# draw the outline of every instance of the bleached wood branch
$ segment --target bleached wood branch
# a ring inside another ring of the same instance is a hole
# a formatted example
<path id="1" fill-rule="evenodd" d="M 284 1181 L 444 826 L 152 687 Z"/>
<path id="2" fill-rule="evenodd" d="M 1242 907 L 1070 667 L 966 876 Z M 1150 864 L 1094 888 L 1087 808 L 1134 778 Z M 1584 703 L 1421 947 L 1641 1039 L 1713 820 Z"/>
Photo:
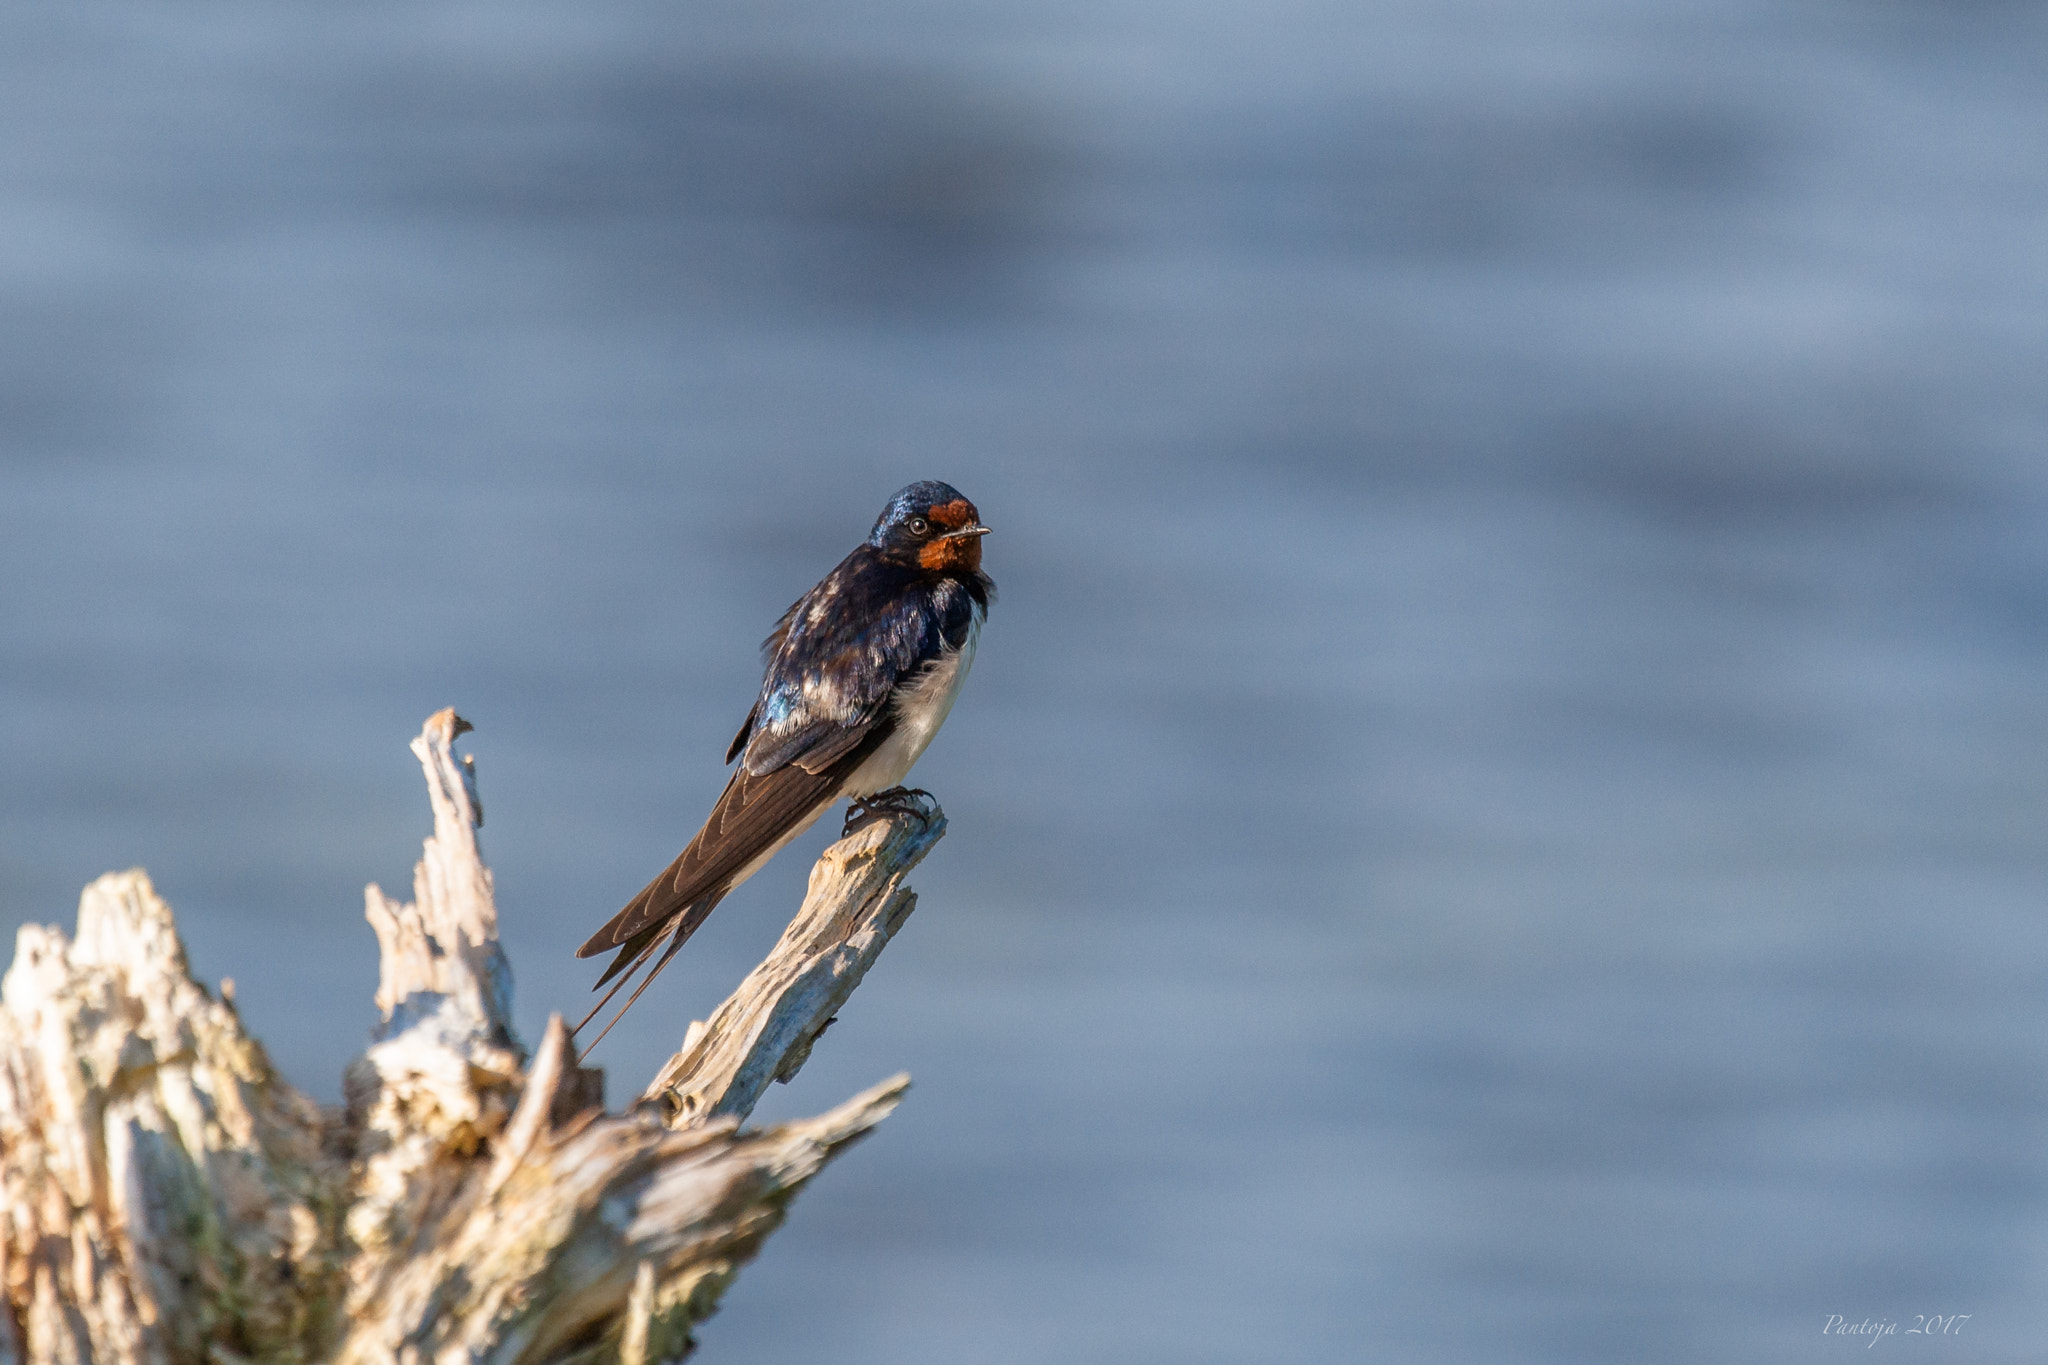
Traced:
<path id="1" fill-rule="evenodd" d="M 812 870 L 806 901 L 773 950 L 706 1022 L 693 1022 L 683 1045 L 649 1086 L 642 1099 L 659 1103 L 671 1126 L 688 1128 L 720 1117 L 746 1118 L 771 1080 L 789 1081 L 808 1058 L 813 1044 L 915 907 L 916 897 L 902 881 L 945 833 L 945 817 L 935 809 L 928 819 L 902 815 L 870 823 L 828 848 Z"/>
<path id="2" fill-rule="evenodd" d="M 395 904 L 373 883 L 366 890 L 366 915 L 380 942 L 380 981 L 375 1000 L 386 1024 L 379 1036 L 402 1030 L 412 1021 L 393 1018 L 406 1009 L 432 1012 L 444 1001 L 491 1047 L 510 1044 L 511 971 L 498 942 L 493 877 L 483 862 L 476 833 L 483 823 L 472 758 L 453 755 L 452 741 L 473 728 L 450 709 L 434 714 L 410 745 L 426 775 L 435 828 L 414 871 L 414 903 Z"/>
<path id="3" fill-rule="evenodd" d="M 44 926 L 23 928 L 0 1005 L 0 1363 L 268 1361 L 517 1363 L 675 1360 L 806 1180 L 893 1109 L 909 1082 L 897 1076 L 815 1119 L 747 1133 L 737 1127 L 771 1079 L 788 1079 L 916 902 L 901 878 L 943 835 L 943 817 L 890 816 L 833 845 L 814 871 L 805 905 L 774 952 L 685 1044 L 638 1103 L 620 1115 L 603 1112 L 601 1073 L 579 1067 L 558 1015 L 530 1061 L 511 1026 L 511 975 L 497 937 L 491 876 L 480 855 L 474 766 L 451 751 L 467 724 L 445 710 L 415 740 L 436 818 L 406 904 L 369 887 L 365 911 L 380 943 L 379 1024 L 345 1080 L 346 1110 L 326 1113 L 280 1079 L 235 1012 L 227 982 L 218 999 L 192 978 L 169 910 L 140 870 L 100 878 L 84 892 L 75 940 Z"/>
<path id="4" fill-rule="evenodd" d="M 0 1210 L 7 1312 L 0 1314 L 0 1359 L 36 1362 L 146 1362 L 221 1359 L 305 1360 L 335 1320 L 342 1274 L 336 1232 L 347 1167 L 328 1154 L 322 1113 L 279 1077 L 226 998 L 216 998 L 192 978 L 168 908 L 139 869 L 98 878 L 81 897 L 76 936 L 33 924 L 19 930 L 15 960 L 0 987 Z"/>

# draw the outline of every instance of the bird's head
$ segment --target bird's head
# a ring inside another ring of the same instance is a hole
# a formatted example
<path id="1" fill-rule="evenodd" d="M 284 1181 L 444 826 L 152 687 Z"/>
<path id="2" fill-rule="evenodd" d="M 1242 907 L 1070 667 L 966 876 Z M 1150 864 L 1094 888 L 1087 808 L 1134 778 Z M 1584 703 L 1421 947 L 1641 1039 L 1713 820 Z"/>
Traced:
<path id="1" fill-rule="evenodd" d="M 981 565 L 981 539 L 990 529 L 981 524 L 976 506 L 947 483 L 921 480 L 899 491 L 885 508 L 867 542 L 891 557 L 907 560 L 928 571 L 939 573 L 974 573 Z"/>

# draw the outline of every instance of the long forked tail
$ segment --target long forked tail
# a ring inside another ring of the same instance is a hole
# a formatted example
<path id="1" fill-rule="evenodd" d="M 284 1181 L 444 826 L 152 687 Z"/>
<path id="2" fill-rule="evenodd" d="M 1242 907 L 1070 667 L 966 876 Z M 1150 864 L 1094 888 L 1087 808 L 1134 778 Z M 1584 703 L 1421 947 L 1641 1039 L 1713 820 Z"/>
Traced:
<path id="1" fill-rule="evenodd" d="M 667 937 L 666 947 L 624 1004 L 590 1043 L 578 1051 L 586 1057 L 620 1020 L 722 899 L 724 892 L 719 892 L 692 903 L 671 921 L 651 927 L 621 946 L 617 955 L 592 988 L 603 989 L 608 981 L 613 983 L 603 997 L 570 1032 L 572 1037 L 591 1021 L 634 977 Z"/>

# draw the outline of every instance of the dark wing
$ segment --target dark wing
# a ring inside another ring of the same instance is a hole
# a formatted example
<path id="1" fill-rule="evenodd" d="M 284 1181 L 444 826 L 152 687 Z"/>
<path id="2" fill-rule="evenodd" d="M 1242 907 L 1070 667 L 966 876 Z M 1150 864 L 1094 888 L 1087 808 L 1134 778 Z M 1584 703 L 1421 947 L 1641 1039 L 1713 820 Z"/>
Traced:
<path id="1" fill-rule="evenodd" d="M 734 774 L 706 824 L 676 861 L 577 951 L 580 958 L 615 949 L 616 953 L 592 988 L 612 987 L 571 1032 L 579 1032 L 607 1005 L 667 939 L 666 947 L 626 1002 L 586 1049 L 597 1045 L 701 925 L 749 863 L 772 851 L 791 832 L 805 827 L 835 799 L 842 784 L 893 731 L 894 720 L 886 719 L 863 732 L 858 743 L 843 748 L 830 764 L 804 766 L 801 762 L 757 778 L 743 767 Z"/>
<path id="2" fill-rule="evenodd" d="M 959 649 L 976 614 L 986 612 L 995 585 L 979 571 L 959 579 L 919 580 L 862 546 L 787 611 L 763 645 L 765 673 L 762 691 L 726 752 L 727 764 L 744 754 L 747 770 L 762 775 L 794 761 L 815 772 L 855 745 L 880 718 L 897 683 L 936 659 L 943 648 Z"/>
<path id="3" fill-rule="evenodd" d="M 724 760 L 729 766 L 744 749 L 751 736 L 759 711 L 758 700 L 755 707 L 751 710 L 730 744 Z"/>
<path id="4" fill-rule="evenodd" d="M 880 558 L 873 548 L 863 544 L 787 611 L 764 647 L 767 659 L 762 688 L 749 719 L 729 752 L 748 772 L 762 776 L 794 762 L 814 771 L 857 744 L 868 729 L 882 720 L 896 682 L 937 656 L 943 643 L 940 615 L 933 610 L 932 588 L 909 569 Z"/>
<path id="5" fill-rule="evenodd" d="M 672 864 L 577 950 L 577 957 L 589 957 L 620 947 L 646 947 L 632 940 L 657 933 L 671 920 L 708 896 L 722 894 L 733 878 L 795 828 L 806 825 L 835 799 L 843 782 L 887 736 L 893 720 L 864 728 L 851 744 L 838 746 L 827 763 L 800 761 L 758 777 L 742 766 L 733 775 L 702 829 Z M 613 967 L 623 967 L 637 955 L 627 951 Z"/>
<path id="6" fill-rule="evenodd" d="M 909 569 L 883 559 L 863 544 L 786 612 L 763 647 L 768 657 L 762 690 L 727 755 L 742 760 L 703 828 L 674 862 L 577 951 L 580 958 L 620 950 L 598 985 L 643 960 L 671 923 L 686 937 L 744 869 L 836 798 L 842 784 L 894 729 L 887 703 L 898 680 L 937 656 L 965 602 L 955 609 L 951 588 L 933 589 Z"/>
<path id="7" fill-rule="evenodd" d="M 816 592 L 815 588 L 784 612 L 772 632 L 761 644 L 761 653 L 765 669 L 771 669 L 786 640 L 791 622 Z M 761 709 L 762 701 L 759 697 L 729 746 L 723 762 L 729 765 L 743 752 L 752 734 Z"/>

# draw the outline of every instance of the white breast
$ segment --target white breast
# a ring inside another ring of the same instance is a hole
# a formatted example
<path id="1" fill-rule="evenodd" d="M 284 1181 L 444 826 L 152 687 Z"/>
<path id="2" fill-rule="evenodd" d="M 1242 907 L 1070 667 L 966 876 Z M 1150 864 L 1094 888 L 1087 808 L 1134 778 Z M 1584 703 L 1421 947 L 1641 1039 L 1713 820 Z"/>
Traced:
<path id="1" fill-rule="evenodd" d="M 849 779 L 843 791 L 849 796 L 865 796 L 900 785 L 945 721 L 970 670 L 984 616 L 978 607 L 973 613 L 965 639 L 958 650 L 946 649 L 910 682 L 899 687 L 893 705 L 895 730 Z"/>

